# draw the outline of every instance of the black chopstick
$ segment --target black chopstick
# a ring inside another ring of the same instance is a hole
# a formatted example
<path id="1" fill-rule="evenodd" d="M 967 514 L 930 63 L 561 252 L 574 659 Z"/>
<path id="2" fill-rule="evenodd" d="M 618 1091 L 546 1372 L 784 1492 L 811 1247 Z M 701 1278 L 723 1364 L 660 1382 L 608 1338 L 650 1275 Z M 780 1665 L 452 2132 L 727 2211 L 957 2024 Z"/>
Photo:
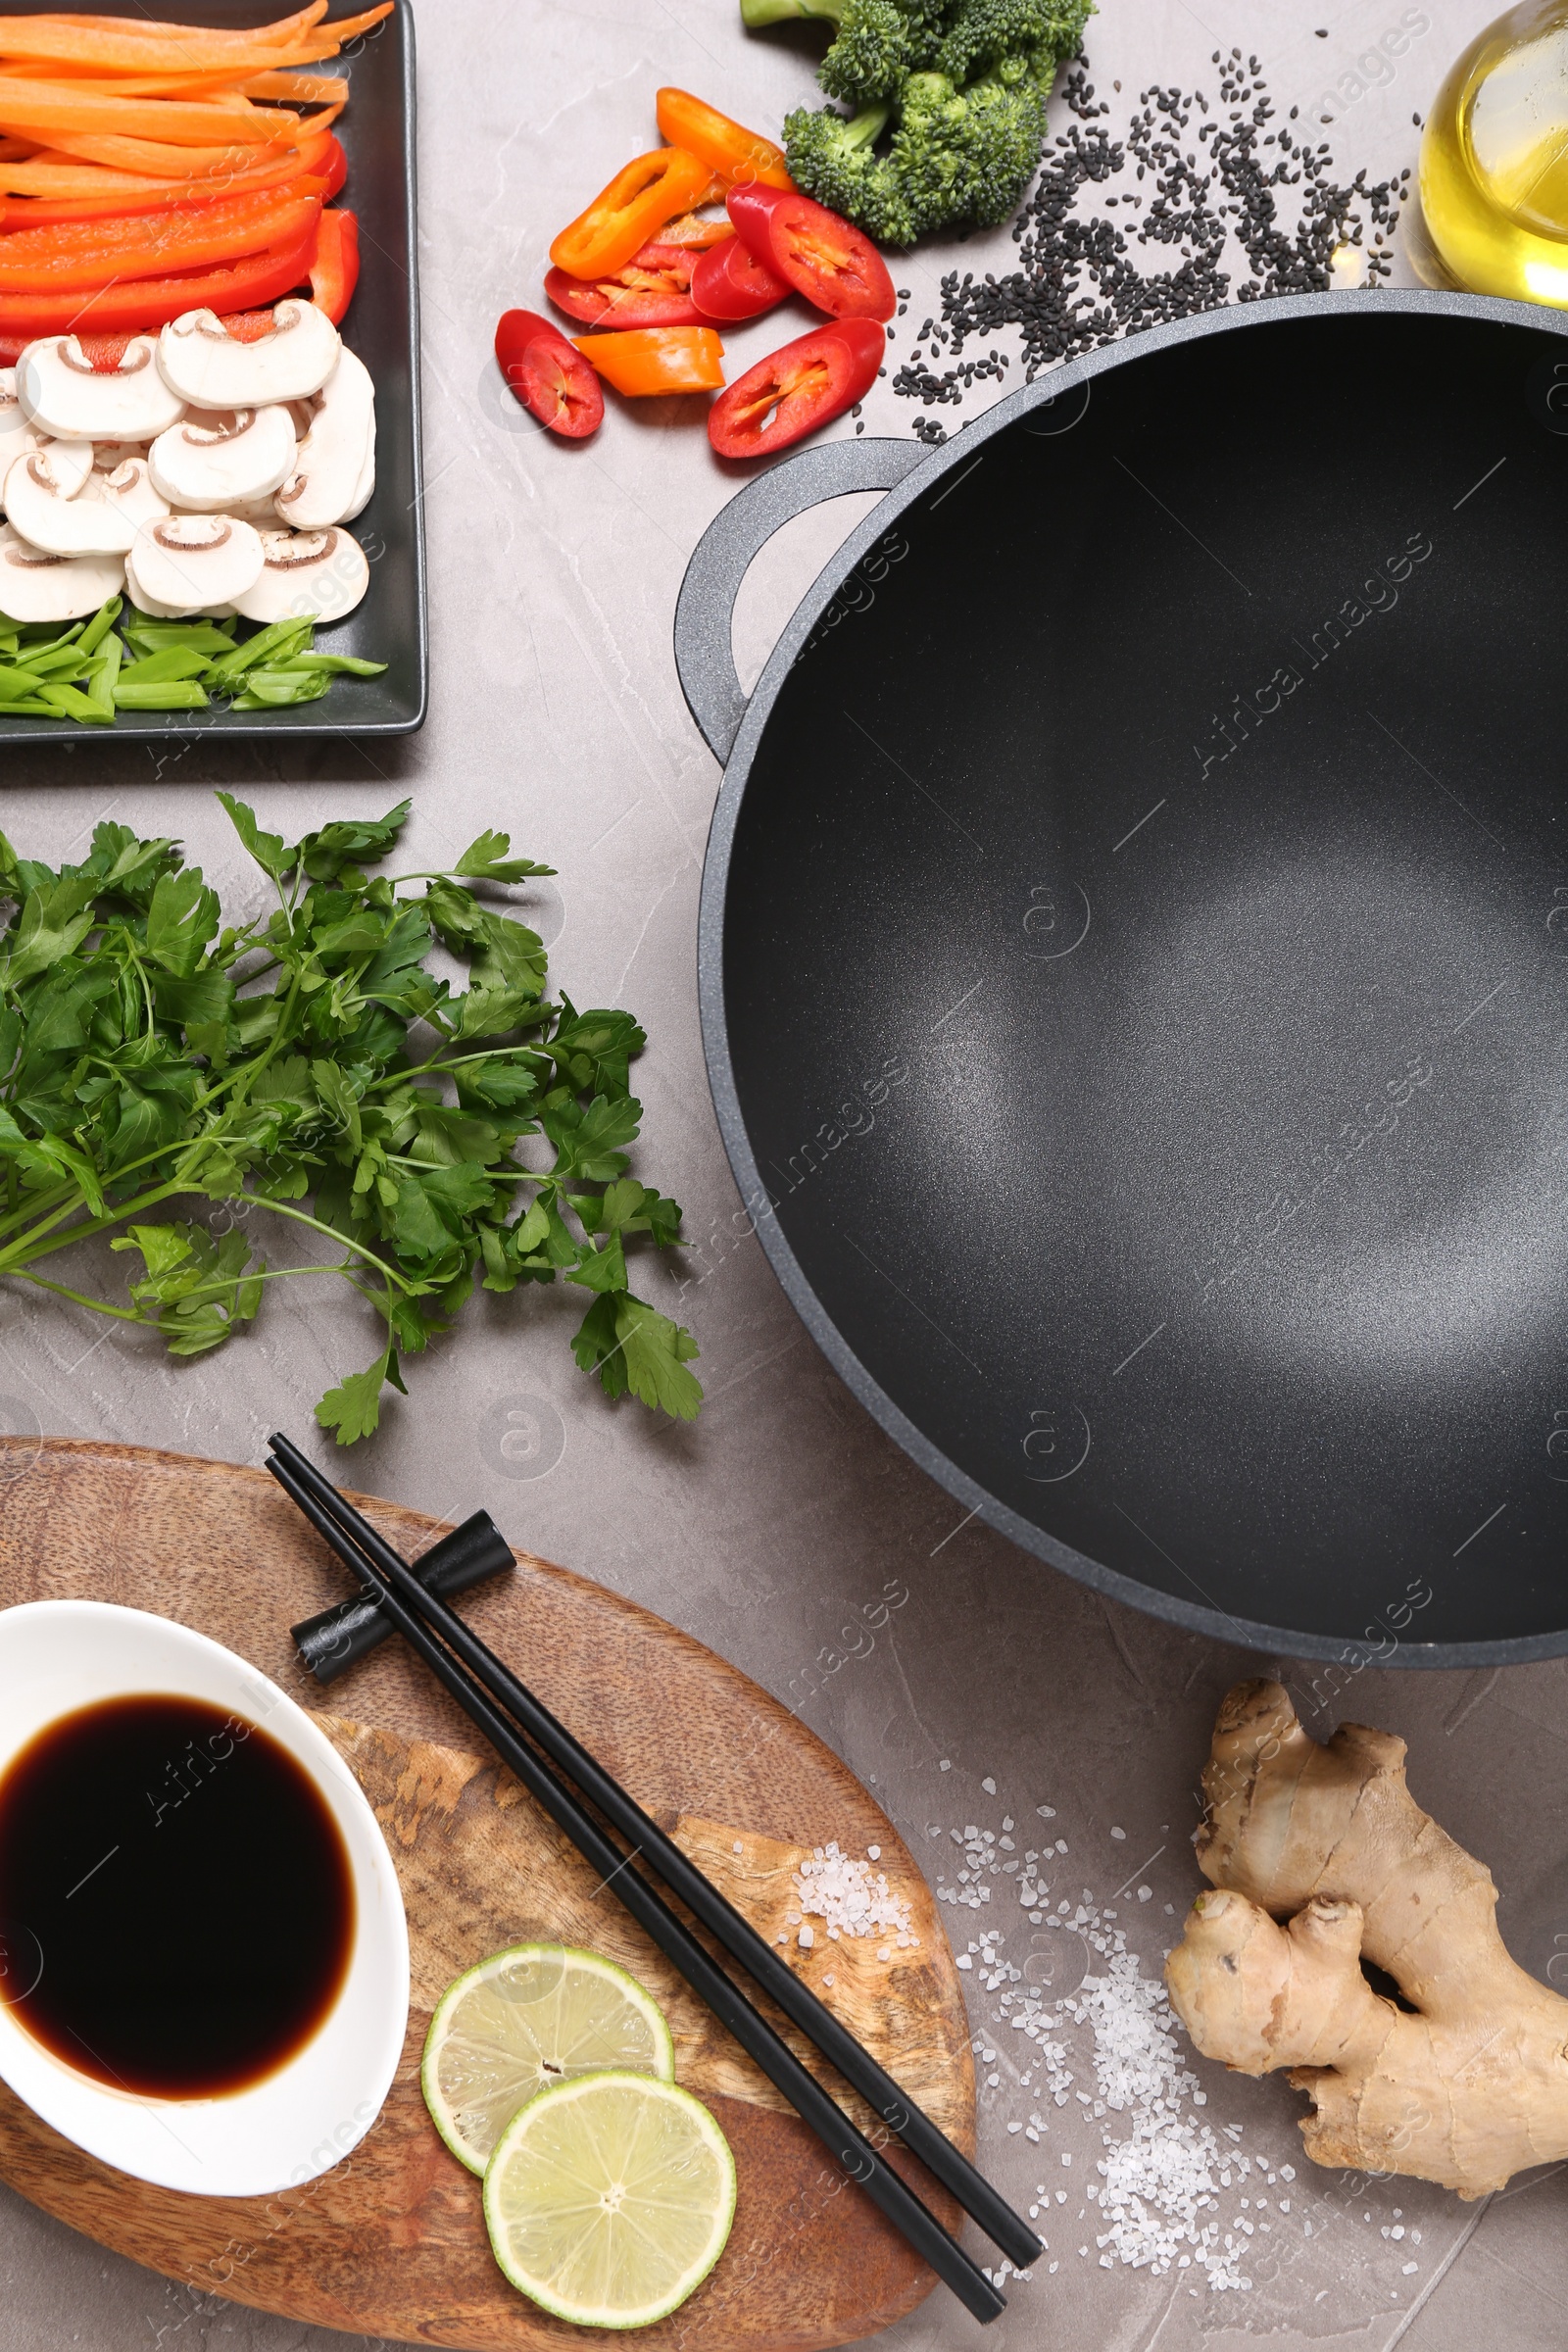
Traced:
<path id="1" fill-rule="evenodd" d="M 305 1482 L 275 1452 L 267 1467 L 320 1536 L 377 1595 L 390 1621 L 427 1664 L 497 1752 L 622 1904 L 824 2144 L 849 2177 L 858 2182 L 910 2245 L 978 2320 L 990 2323 L 1005 2308 L 1005 2298 L 858 2130 L 659 1894 L 631 1866 L 635 1853 L 622 1853 L 574 1795 L 498 1710 L 475 1680 L 416 1612 L 430 1598 L 405 1565 L 384 1570 L 331 1517 Z"/>
<path id="2" fill-rule="evenodd" d="M 680 1848 L 458 1615 L 422 1586 L 417 1610 L 512 1718 L 640 1854 L 652 1871 L 677 1895 L 1019 2269 L 1027 2268 L 1043 2250 L 1036 2234 L 930 2118 L 909 2100 L 890 2075 Z M 270 1445 L 359 1549 L 403 1591 L 402 1578 L 416 1581 L 408 1564 L 289 1440 L 274 1434 Z"/>

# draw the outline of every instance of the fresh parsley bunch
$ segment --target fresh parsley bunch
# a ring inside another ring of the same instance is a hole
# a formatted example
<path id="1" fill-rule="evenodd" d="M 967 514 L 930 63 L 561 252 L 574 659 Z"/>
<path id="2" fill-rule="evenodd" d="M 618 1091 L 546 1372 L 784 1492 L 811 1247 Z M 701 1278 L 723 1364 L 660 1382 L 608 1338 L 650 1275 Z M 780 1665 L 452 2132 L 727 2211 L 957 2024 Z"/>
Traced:
<path id="1" fill-rule="evenodd" d="M 205 1353 L 257 1314 L 267 1283 L 317 1271 L 342 1275 L 380 1317 L 385 1339 L 373 1362 L 327 1393 L 316 1414 L 346 1445 L 375 1429 L 385 1381 L 405 1393 L 399 1362 L 447 1329 L 478 1282 L 495 1293 L 562 1277 L 591 1295 L 573 1351 L 606 1389 L 689 1420 L 702 1402 L 693 1337 L 631 1293 L 625 1246 L 641 1234 L 662 1250 L 679 1241 L 680 1208 L 626 1172 L 641 1114 L 627 1072 L 646 1036 L 630 1014 L 546 999 L 546 954 L 538 935 L 498 907 L 493 891 L 554 870 L 511 854 L 508 835 L 484 831 L 449 871 L 368 876 L 394 848 L 410 809 L 406 801 L 379 820 L 330 822 L 291 845 L 260 828 L 251 808 L 219 793 L 247 850 L 275 887 L 276 909 L 248 923 L 224 925 L 218 897 L 171 839 L 139 840 L 127 826 L 100 823 L 85 862 L 56 869 L 19 856 L 0 834 L 0 895 L 13 908 L 0 939 L 0 1270 L 124 1321 L 155 1327 L 177 1356 Z M 152 1217 L 167 1202 L 254 1200 L 345 1250 L 329 1264 L 270 1268 L 240 1232 Z M 56 1252 L 114 1229 L 144 1266 L 126 1307 L 70 1289 L 39 1270 Z M 461 994 L 426 966 L 436 940 L 468 967 Z M 525 1138 L 537 1144 L 529 1166 L 516 1153 Z"/>

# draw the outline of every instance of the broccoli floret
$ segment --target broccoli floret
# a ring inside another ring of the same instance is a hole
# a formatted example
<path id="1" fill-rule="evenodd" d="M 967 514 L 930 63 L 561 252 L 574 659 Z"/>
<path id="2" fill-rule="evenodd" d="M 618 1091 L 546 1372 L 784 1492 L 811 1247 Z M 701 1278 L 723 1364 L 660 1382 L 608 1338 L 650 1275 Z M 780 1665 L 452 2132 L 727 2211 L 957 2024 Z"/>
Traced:
<path id="1" fill-rule="evenodd" d="M 902 110 L 887 161 L 903 191 L 915 237 L 959 220 L 989 227 L 1006 220 L 1020 200 L 1038 163 L 1044 131 L 1047 89 L 1029 75 L 1008 86 L 997 79 L 983 78 L 958 91 L 947 76 L 932 74 L 911 76 L 903 93 Z"/>
<path id="2" fill-rule="evenodd" d="M 1049 82 L 1058 62 L 1076 51 L 1090 9 L 1087 0 L 964 0 L 951 12 L 934 60 L 935 69 L 959 86 L 1016 64 Z"/>
<path id="3" fill-rule="evenodd" d="M 784 133 L 790 170 L 797 185 L 833 210 L 855 220 L 878 241 L 902 245 L 913 243 L 919 231 L 909 192 L 892 158 L 875 156 L 872 145 L 893 114 L 890 104 L 875 104 L 849 122 L 831 110 L 799 110 L 785 119 Z"/>
<path id="4" fill-rule="evenodd" d="M 1046 125 L 1046 104 L 1057 64 L 1076 50 L 1094 0 L 741 0 L 743 19 L 751 27 L 791 19 L 824 19 L 838 29 L 818 75 L 826 90 L 858 110 L 850 120 L 831 110 L 798 110 L 785 122 L 785 149 L 797 185 L 888 243 L 907 244 L 924 234 L 959 224 L 994 225 L 1005 220 L 1020 200 L 1037 164 Z"/>
<path id="5" fill-rule="evenodd" d="M 831 97 L 858 108 L 897 94 L 907 75 L 932 62 L 943 33 L 944 0 L 741 0 L 742 21 L 752 29 L 786 21 L 824 21 L 835 26 L 835 37 L 819 70 L 818 80 Z"/>

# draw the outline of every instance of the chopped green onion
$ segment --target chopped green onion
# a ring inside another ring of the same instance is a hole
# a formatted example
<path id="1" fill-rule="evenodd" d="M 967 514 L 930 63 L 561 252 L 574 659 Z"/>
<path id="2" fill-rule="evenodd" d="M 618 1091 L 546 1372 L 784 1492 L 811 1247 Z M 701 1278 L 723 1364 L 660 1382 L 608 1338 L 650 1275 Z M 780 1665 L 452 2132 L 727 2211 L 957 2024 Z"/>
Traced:
<path id="1" fill-rule="evenodd" d="M 341 674 L 359 676 L 382 675 L 388 664 L 349 656 L 304 652 L 290 657 L 288 666 L 305 669 L 318 669 L 328 674 Z"/>
<path id="2" fill-rule="evenodd" d="M 74 643 L 24 652 L 18 657 L 18 665 L 36 679 L 67 672 L 75 673 L 82 669 L 83 660 L 78 646 Z"/>
<path id="3" fill-rule="evenodd" d="M 280 667 L 260 666 L 246 675 L 244 692 L 236 697 L 231 706 L 234 710 L 288 707 L 319 699 L 329 690 L 330 678 L 320 673 Z"/>
<path id="4" fill-rule="evenodd" d="M 92 678 L 87 690 L 90 699 L 108 721 L 113 722 L 116 710 L 114 691 L 120 675 L 123 659 L 123 647 L 120 638 L 111 630 L 103 642 L 102 652 L 91 662 Z"/>
<path id="5" fill-rule="evenodd" d="M 71 643 L 80 636 L 84 624 L 79 620 L 62 629 L 58 623 L 42 623 L 23 624 L 20 632 L 23 640 L 40 652 Z"/>
<path id="6" fill-rule="evenodd" d="M 235 651 L 235 639 L 223 628 L 208 618 L 191 621 L 137 620 L 122 623 L 122 633 L 134 652 L 145 655 L 177 648 L 203 654 L 223 656 Z"/>
<path id="7" fill-rule="evenodd" d="M 122 674 L 124 684 L 159 684 L 183 681 L 202 676 L 211 665 L 204 654 L 184 648 L 173 647 L 145 657 L 126 666 Z"/>
<path id="8" fill-rule="evenodd" d="M 123 600 L 117 595 L 108 599 L 88 623 L 79 640 L 79 650 L 84 656 L 95 652 L 122 612 Z"/>
<path id="9" fill-rule="evenodd" d="M 114 712 L 82 693 L 74 685 L 46 682 L 39 687 L 39 699 L 58 714 L 69 716 L 88 724 L 113 724 Z"/>
<path id="10" fill-rule="evenodd" d="M 110 725 L 118 711 L 206 710 L 212 696 L 221 696 L 234 710 L 291 708 L 322 698 L 337 675 L 371 677 L 385 673 L 386 663 L 314 651 L 316 624 L 312 617 L 291 617 L 237 640 L 234 619 L 201 615 L 162 620 L 118 596 L 108 599 L 89 619 L 69 625 L 12 622 L 0 613 L 0 718 L 18 714 L 74 718 L 83 724 Z"/>
<path id="11" fill-rule="evenodd" d="M 172 681 L 164 684 L 118 684 L 114 690 L 117 708 L 134 710 L 164 710 L 207 709 L 209 699 L 200 686 L 192 682 Z"/>
<path id="12" fill-rule="evenodd" d="M 308 619 L 285 619 L 262 629 L 217 666 L 225 676 L 237 678 L 262 662 L 285 662 L 292 654 L 309 649 L 314 637 L 314 622 Z M 221 683 L 215 674 L 215 683 Z"/>

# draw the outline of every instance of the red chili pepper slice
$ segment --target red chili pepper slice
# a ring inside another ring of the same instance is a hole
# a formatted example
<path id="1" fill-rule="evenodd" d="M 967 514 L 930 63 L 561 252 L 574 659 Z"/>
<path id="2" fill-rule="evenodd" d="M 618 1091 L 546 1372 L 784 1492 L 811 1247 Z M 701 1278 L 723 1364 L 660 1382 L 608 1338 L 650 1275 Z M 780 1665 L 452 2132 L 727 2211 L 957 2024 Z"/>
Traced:
<path id="1" fill-rule="evenodd" d="M 837 318 L 861 318 L 884 321 L 893 317 L 898 303 L 891 275 L 871 240 L 859 229 L 804 194 L 756 185 L 731 188 L 725 203 L 737 232 L 757 258 L 820 310 Z"/>
<path id="2" fill-rule="evenodd" d="M 524 310 L 508 311 L 498 323 L 495 340 L 496 355 L 505 379 L 518 401 L 549 429 L 568 438 L 586 438 L 596 431 L 604 415 L 604 396 L 597 374 L 568 339 L 549 319 Z"/>
<path id="3" fill-rule="evenodd" d="M 742 238 L 736 235 L 703 253 L 691 277 L 691 298 L 701 315 L 722 320 L 739 320 L 761 315 L 787 297 L 791 289 L 788 283 L 756 256 Z"/>
<path id="4" fill-rule="evenodd" d="M 854 405 L 872 385 L 885 349 L 884 330 L 873 321 L 851 318 L 816 328 L 769 356 L 738 379 L 714 402 L 707 419 L 710 442 L 719 456 L 739 459 L 766 455 L 790 447 Z"/>
<path id="5" fill-rule="evenodd" d="M 313 304 L 323 311 L 336 326 L 341 324 L 355 291 L 360 273 L 359 228 L 357 216 L 347 209 L 324 210 L 319 220 L 317 246 L 310 271 Z"/>
<path id="6" fill-rule="evenodd" d="M 695 254 L 672 249 L 669 262 L 647 266 L 635 261 L 612 275 L 584 282 L 554 267 L 546 275 L 545 290 L 549 300 L 571 317 L 590 324 L 623 328 L 702 324 L 705 314 L 695 307 L 690 291 Z"/>

